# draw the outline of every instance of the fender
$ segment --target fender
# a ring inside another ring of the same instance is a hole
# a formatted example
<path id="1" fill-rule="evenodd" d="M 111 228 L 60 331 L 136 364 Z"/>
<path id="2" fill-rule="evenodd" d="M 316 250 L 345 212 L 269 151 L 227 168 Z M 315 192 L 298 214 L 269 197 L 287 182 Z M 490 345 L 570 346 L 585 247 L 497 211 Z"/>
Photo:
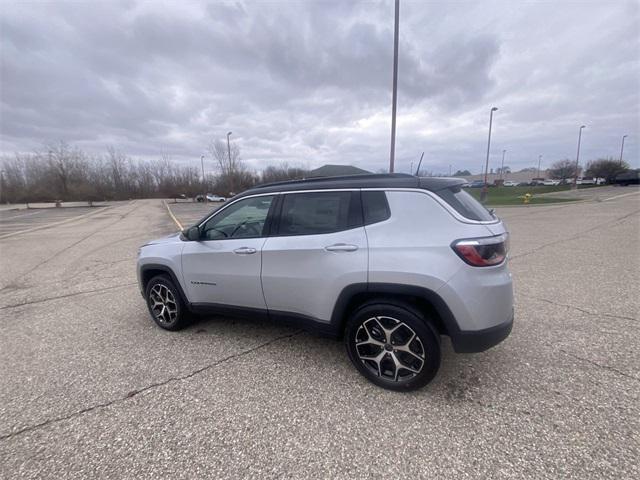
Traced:
<path id="1" fill-rule="evenodd" d="M 383 296 L 387 294 L 407 297 L 424 300 L 433 308 L 438 315 L 441 322 L 442 333 L 449 336 L 455 351 L 459 353 L 470 353 L 484 351 L 501 342 L 510 334 L 513 323 L 513 312 L 510 318 L 503 323 L 489 328 L 475 331 L 461 330 L 453 314 L 446 303 L 436 292 L 423 287 L 408 285 L 384 283 L 363 283 L 346 286 L 341 293 L 335 305 L 330 324 L 333 331 L 340 335 L 344 327 L 347 317 L 360 302 L 352 302 L 358 296 L 362 296 L 364 300 L 368 299 L 375 299 L 378 295 Z"/>
<path id="2" fill-rule="evenodd" d="M 360 283 L 350 285 L 344 288 L 340 294 L 334 308 L 331 319 L 331 325 L 338 331 L 342 329 L 346 321 L 346 317 L 350 314 L 350 304 L 356 295 L 363 294 L 369 295 L 380 294 L 399 295 L 418 298 L 426 300 L 435 310 L 442 321 L 447 334 L 451 336 L 455 335 L 460 331 L 456 320 L 448 306 L 437 293 L 429 289 L 423 287 L 408 285 L 388 283 Z"/>
<path id="3" fill-rule="evenodd" d="M 163 273 L 167 273 L 171 278 L 171 279 L 178 289 L 183 300 L 188 309 L 191 310 L 191 304 L 188 299 L 182 287 L 181 282 L 179 282 L 177 277 L 171 268 L 165 265 L 160 264 L 148 263 L 150 264 L 145 264 L 140 267 L 140 274 L 141 290 L 143 289 L 143 280 L 145 273 L 150 270 L 162 271 Z M 142 290 L 142 294 L 144 298 L 145 291 Z"/>

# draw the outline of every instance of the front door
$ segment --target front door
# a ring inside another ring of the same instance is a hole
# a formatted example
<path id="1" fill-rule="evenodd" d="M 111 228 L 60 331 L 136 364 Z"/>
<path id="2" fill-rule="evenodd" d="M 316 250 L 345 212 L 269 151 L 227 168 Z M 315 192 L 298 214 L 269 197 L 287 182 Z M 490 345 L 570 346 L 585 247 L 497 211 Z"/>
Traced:
<path id="1" fill-rule="evenodd" d="M 200 226 L 201 240 L 187 242 L 182 254 L 182 270 L 189 297 L 193 303 L 237 306 L 262 309 L 266 308 L 260 280 L 262 247 L 265 241 L 264 233 L 268 214 L 274 203 L 275 195 L 262 195 L 239 200 L 227 206 Z"/>

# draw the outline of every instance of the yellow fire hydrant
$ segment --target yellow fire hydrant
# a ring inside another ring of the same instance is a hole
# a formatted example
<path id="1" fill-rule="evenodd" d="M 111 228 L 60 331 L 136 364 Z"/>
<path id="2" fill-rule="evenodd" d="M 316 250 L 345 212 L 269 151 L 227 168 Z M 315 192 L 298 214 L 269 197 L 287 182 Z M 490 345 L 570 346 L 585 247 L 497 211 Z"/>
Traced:
<path id="1" fill-rule="evenodd" d="M 532 194 L 528 193 L 526 193 L 523 197 L 523 203 L 525 204 L 529 204 L 532 196 Z"/>

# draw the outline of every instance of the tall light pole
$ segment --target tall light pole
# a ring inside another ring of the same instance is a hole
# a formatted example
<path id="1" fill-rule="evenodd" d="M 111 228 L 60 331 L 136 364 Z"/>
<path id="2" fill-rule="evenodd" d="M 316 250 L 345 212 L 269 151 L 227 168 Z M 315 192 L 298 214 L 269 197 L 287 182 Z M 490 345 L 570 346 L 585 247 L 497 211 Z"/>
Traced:
<path id="1" fill-rule="evenodd" d="M 622 137 L 622 141 L 620 157 L 620 165 L 622 168 L 623 158 L 623 153 L 625 138 L 629 135 L 623 135 Z"/>
<path id="2" fill-rule="evenodd" d="M 233 193 L 233 176 L 235 172 L 233 171 L 231 158 L 230 147 L 230 140 L 229 138 L 232 133 L 233 132 L 229 131 L 226 136 L 227 137 L 228 155 L 229 169 L 228 167 L 229 175 L 230 194 Z"/>
<path id="3" fill-rule="evenodd" d="M 493 113 L 499 109 L 496 107 L 492 107 L 490 113 L 490 118 L 488 140 L 487 151 L 485 169 L 484 181 L 484 185 L 481 194 L 481 201 L 485 201 L 488 193 L 488 182 L 487 178 L 488 174 L 488 168 L 490 148 L 491 135 L 492 125 L 492 121 Z"/>
<path id="4" fill-rule="evenodd" d="M 506 152 L 507 151 L 503 149 L 502 156 L 501 169 L 500 174 L 500 178 L 503 179 L 504 177 L 504 161 Z"/>
<path id="5" fill-rule="evenodd" d="M 394 36 L 394 49 L 393 72 L 392 97 L 392 118 L 391 135 L 390 158 L 390 163 L 389 172 L 394 173 L 395 151 L 396 123 L 397 97 L 397 87 L 398 65 L 398 54 L 399 32 L 399 0 L 395 0 L 395 13 Z"/>
<path id="6" fill-rule="evenodd" d="M 587 127 L 583 124 L 579 129 L 579 134 L 577 150 L 576 164 L 575 169 L 574 180 L 573 184 L 572 189 L 577 189 L 578 167 L 579 169 L 579 157 L 581 141 L 581 136 L 582 130 Z"/>
<path id="7" fill-rule="evenodd" d="M 538 171 L 537 176 L 538 180 L 540 178 L 541 164 L 542 155 L 539 155 L 538 164 Z"/>
<path id="8" fill-rule="evenodd" d="M 204 155 L 201 155 L 201 160 L 202 178 L 203 196 L 205 197 L 203 201 L 206 201 L 205 175 L 204 170 Z"/>

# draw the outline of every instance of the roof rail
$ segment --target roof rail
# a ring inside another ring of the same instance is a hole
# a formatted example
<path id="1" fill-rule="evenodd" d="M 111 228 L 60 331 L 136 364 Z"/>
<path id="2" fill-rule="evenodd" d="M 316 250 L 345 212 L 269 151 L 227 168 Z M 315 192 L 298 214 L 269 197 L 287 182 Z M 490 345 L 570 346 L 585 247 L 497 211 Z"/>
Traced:
<path id="1" fill-rule="evenodd" d="M 274 186 L 306 183 L 315 182 L 335 181 L 340 180 L 362 180 L 373 179 L 396 178 L 401 178 L 414 177 L 413 175 L 402 173 L 387 173 L 383 174 L 359 174 L 335 176 L 317 177 L 313 177 L 296 180 L 290 180 L 275 182 L 260 184 L 251 188 L 256 189 Z"/>

